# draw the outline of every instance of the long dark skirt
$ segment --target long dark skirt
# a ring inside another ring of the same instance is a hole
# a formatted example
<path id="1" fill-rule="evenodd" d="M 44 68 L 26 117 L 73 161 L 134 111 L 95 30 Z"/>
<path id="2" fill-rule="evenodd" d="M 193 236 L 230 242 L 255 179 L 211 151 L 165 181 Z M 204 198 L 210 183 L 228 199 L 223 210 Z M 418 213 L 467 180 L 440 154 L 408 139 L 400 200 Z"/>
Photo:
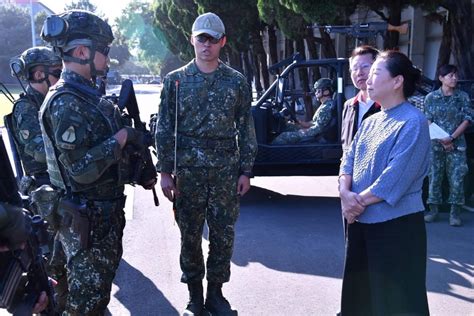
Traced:
<path id="1" fill-rule="evenodd" d="M 426 288 L 426 263 L 427 257 L 426 234 L 423 212 L 419 212 L 385 222 L 373 224 L 354 223 L 349 225 L 346 246 L 346 256 L 343 280 L 341 307 L 341 316 L 361 315 L 368 316 L 413 315 L 429 315 Z"/>

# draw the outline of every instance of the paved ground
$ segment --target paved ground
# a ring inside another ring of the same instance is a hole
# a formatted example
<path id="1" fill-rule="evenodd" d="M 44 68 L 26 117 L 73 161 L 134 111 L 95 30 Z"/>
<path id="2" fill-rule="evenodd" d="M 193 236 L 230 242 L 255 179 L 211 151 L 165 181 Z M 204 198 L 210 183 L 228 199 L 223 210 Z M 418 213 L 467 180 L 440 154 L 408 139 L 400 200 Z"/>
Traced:
<path id="1" fill-rule="evenodd" d="M 248 195 L 243 198 L 232 265 L 232 281 L 224 287 L 224 292 L 241 315 L 333 315 L 338 310 L 343 262 L 343 240 L 335 177 L 289 177 L 285 178 L 254 178 L 254 186 Z M 178 315 L 186 303 L 187 293 L 185 285 L 180 283 L 179 254 L 179 231 L 173 220 L 170 204 L 160 195 L 161 207 L 153 207 L 149 193 L 138 189 L 134 196 L 135 205 L 133 214 L 127 224 L 124 241 L 125 253 L 113 289 L 113 297 L 109 308 L 112 315 Z M 465 225 L 460 228 L 450 228 L 447 222 L 447 214 L 443 214 L 441 221 L 428 226 L 428 295 L 432 315 L 474 315 L 474 293 L 472 288 L 474 265 L 474 213 L 464 212 Z M 206 233 L 203 239 L 203 248 L 207 249 Z"/>

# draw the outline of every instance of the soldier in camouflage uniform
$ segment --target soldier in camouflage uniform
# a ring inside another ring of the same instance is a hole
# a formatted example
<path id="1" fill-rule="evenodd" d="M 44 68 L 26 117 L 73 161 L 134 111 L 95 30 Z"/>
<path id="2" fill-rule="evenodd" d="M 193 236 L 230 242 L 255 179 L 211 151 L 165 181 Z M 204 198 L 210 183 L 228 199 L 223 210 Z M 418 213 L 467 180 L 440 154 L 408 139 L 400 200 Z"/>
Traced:
<path id="1" fill-rule="evenodd" d="M 25 172 L 25 177 L 21 182 L 25 186 L 20 188 L 21 192 L 26 195 L 33 189 L 43 184 L 49 183 L 49 177 L 47 173 L 46 160 L 42 136 L 38 120 L 38 111 L 50 86 L 54 85 L 59 78 L 62 66 L 62 60 L 53 52 L 51 48 L 43 47 L 35 47 L 25 50 L 21 55 L 16 57 L 11 60 L 12 70 L 12 75 L 16 76 L 20 79 L 28 82 L 26 89 L 26 94 L 22 94 L 18 100 L 14 103 L 11 117 L 7 117 L 7 126 L 12 136 Z"/>
<path id="2" fill-rule="evenodd" d="M 469 96 L 464 92 L 456 89 L 457 81 L 457 68 L 452 65 L 444 65 L 438 70 L 440 80 L 442 85 L 439 89 L 428 94 L 425 99 L 424 104 L 424 110 L 429 122 L 435 123 L 448 133 L 450 136 L 443 139 L 432 140 L 432 163 L 429 178 L 429 194 L 427 202 L 430 208 L 429 212 L 425 214 L 425 222 L 431 222 L 435 220 L 439 211 L 439 205 L 442 204 L 442 184 L 445 173 L 447 175 L 449 186 L 449 196 L 447 201 L 451 206 L 449 222 L 451 226 L 461 226 L 461 221 L 460 216 L 461 208 L 464 203 L 464 191 L 463 182 L 468 170 L 466 152 L 466 144 L 464 132 L 472 120 L 472 111 L 470 104 Z"/>
<path id="3" fill-rule="evenodd" d="M 157 169 L 161 172 L 161 186 L 166 197 L 171 200 L 175 200 L 176 219 L 181 233 L 181 246 L 180 263 L 183 274 L 181 280 L 188 285 L 190 299 L 185 311 L 187 315 L 200 315 L 203 311 L 203 288 L 202 281 L 207 267 L 207 279 L 208 283 L 205 308 L 213 314 L 227 314 L 233 310 L 222 294 L 222 284 L 230 280 L 230 262 L 233 250 L 235 223 L 239 214 L 239 199 L 250 187 L 250 178 L 257 147 L 254 125 L 250 109 L 251 101 L 250 88 L 244 76 L 219 60 L 219 52 L 226 42 L 224 25 L 220 18 L 211 12 L 198 16 L 193 25 L 191 41 L 195 51 L 195 59 L 183 67 L 168 74 L 164 80 L 156 132 L 156 141 L 158 157 Z M 210 249 L 205 267 L 201 246 L 203 227 L 205 220 L 209 228 Z M 176 176 L 176 186 L 171 176 L 172 171 Z M 176 127 L 178 137 L 173 136 Z M 178 148 L 175 154 L 175 140 Z"/>
<path id="4" fill-rule="evenodd" d="M 125 222 L 123 209 L 125 201 L 124 184 L 129 182 L 131 168 L 128 157 L 128 150 L 124 150 L 125 146 L 143 146 L 143 134 L 129 127 L 124 127 L 118 107 L 102 98 L 95 86 L 95 77 L 103 75 L 107 69 L 109 46 L 113 40 L 112 30 L 106 22 L 88 11 L 73 10 L 48 17 L 43 27 L 42 37 L 60 52 L 64 61 L 64 70 L 59 81 L 48 93 L 40 111 L 40 120 L 45 146 L 48 168 L 52 184 L 63 191 L 65 195 L 59 203 L 58 214 L 61 218 L 59 229 L 59 237 L 67 257 L 67 261 L 69 292 L 66 307 L 63 315 L 103 315 L 110 299 L 111 286 L 122 255 L 122 239 Z"/>
<path id="5" fill-rule="evenodd" d="M 335 128 L 335 124 L 331 124 L 332 121 L 336 119 L 336 108 L 334 100 L 332 98 L 333 91 L 332 82 L 329 78 L 320 78 L 314 85 L 315 93 L 316 97 L 321 104 L 314 115 L 311 122 L 300 122 L 300 125 L 304 128 L 296 131 L 286 131 L 277 136 L 273 141 L 272 144 L 294 144 L 302 142 L 321 142 L 336 141 L 329 134 L 331 127 Z"/>
<path id="6" fill-rule="evenodd" d="M 37 114 L 49 88 L 57 82 L 60 76 L 62 67 L 62 59 L 54 53 L 52 49 L 47 47 L 33 47 L 25 51 L 20 55 L 11 60 L 12 75 L 16 76 L 21 80 L 27 80 L 26 94 L 22 94 L 18 100 L 14 103 L 12 113 L 5 118 L 7 127 L 13 139 L 23 167 L 25 174 L 20 183 L 20 190 L 22 194 L 29 195 L 34 203 L 34 193 L 39 186 L 50 183 L 49 176 L 47 172 L 46 158 L 43 140 Z M 55 287 L 58 313 L 64 310 L 67 295 L 66 260 L 60 245 L 56 245 L 56 254 L 48 265 L 48 271 L 58 283 Z M 50 225 L 50 230 L 54 236 L 54 230 Z"/>

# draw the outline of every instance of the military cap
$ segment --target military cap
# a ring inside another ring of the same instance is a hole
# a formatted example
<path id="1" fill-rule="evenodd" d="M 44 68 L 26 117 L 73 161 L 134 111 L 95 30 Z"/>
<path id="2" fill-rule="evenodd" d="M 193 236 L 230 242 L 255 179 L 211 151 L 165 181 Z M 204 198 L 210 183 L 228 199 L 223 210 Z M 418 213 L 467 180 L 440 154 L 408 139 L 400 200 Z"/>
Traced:
<path id="1" fill-rule="evenodd" d="M 215 38 L 220 39 L 225 35 L 225 28 L 223 23 L 221 19 L 215 14 L 211 12 L 209 12 L 198 16 L 194 22 L 192 28 L 192 36 L 197 36 L 201 34 L 208 34 Z"/>

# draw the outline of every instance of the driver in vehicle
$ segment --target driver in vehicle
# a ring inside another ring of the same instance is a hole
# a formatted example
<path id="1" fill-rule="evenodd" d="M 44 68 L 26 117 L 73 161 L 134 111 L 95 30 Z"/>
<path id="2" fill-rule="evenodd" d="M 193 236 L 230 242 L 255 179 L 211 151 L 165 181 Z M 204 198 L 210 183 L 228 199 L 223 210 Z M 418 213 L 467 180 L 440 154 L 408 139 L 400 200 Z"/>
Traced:
<path id="1" fill-rule="evenodd" d="M 334 91 L 333 88 L 331 79 L 327 78 L 320 78 L 314 85 L 315 95 L 320 104 L 311 121 L 307 122 L 300 121 L 298 122 L 301 127 L 301 129 L 294 131 L 284 131 L 273 140 L 272 144 L 291 144 L 311 142 L 320 142 L 324 143 L 334 141 L 337 136 L 333 137 L 329 131 L 334 130 L 337 135 L 336 126 L 336 105 L 332 97 Z"/>

